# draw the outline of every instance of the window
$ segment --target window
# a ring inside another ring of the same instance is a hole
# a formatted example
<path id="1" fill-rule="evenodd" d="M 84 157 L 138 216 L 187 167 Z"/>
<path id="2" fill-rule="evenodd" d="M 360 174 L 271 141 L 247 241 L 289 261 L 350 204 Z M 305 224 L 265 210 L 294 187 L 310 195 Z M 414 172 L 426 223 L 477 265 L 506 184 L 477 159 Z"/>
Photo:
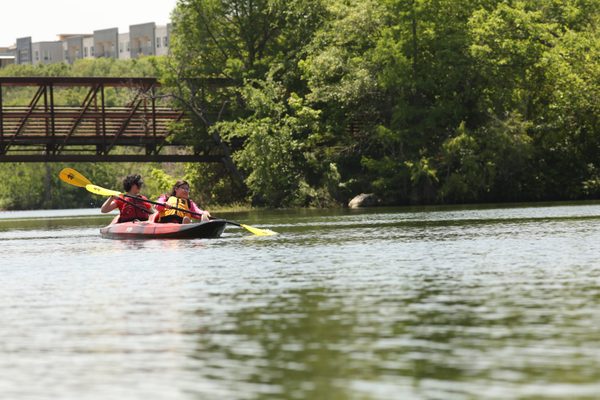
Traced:
<path id="1" fill-rule="evenodd" d="M 128 53 L 130 50 L 130 42 L 128 42 L 130 41 L 126 42 L 126 47 Z"/>
<path id="2" fill-rule="evenodd" d="M 160 37 L 156 37 L 156 47 L 159 48 L 161 47 L 161 42 Z"/>
<path id="3" fill-rule="evenodd" d="M 168 47 L 168 36 L 164 36 L 163 39 L 163 47 Z"/>
<path id="4" fill-rule="evenodd" d="M 90 49 L 90 56 L 92 56 L 93 58 L 94 54 L 94 46 L 91 46 Z"/>
<path id="5" fill-rule="evenodd" d="M 84 47 L 84 57 L 87 57 L 88 55 L 88 47 Z"/>
<path id="6" fill-rule="evenodd" d="M 35 60 L 38 61 L 39 61 L 39 53 L 36 49 L 35 54 Z"/>
<path id="7" fill-rule="evenodd" d="M 121 42 L 119 44 L 119 53 L 122 53 L 123 52 L 124 44 L 125 43 Z"/>

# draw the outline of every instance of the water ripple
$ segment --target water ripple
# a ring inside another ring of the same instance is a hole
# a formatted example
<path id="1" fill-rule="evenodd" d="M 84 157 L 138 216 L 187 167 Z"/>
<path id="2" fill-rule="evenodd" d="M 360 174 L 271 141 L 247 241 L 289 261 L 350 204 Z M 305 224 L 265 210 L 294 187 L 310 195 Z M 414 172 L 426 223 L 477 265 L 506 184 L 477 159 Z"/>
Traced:
<path id="1" fill-rule="evenodd" d="M 258 238 L 241 229 L 230 228 L 217 240 L 124 241 L 99 239 L 98 228 L 107 222 L 90 212 L 85 218 L 71 218 L 63 212 L 44 220 L 16 214 L 0 215 L 0 395 L 12 399 L 194 399 L 421 398 L 425 399 L 594 398 L 600 391 L 600 354 L 596 346 L 600 314 L 600 265 L 600 205 L 579 206 L 452 209 L 405 209 L 259 212 L 230 218 L 276 230 L 280 235 Z"/>

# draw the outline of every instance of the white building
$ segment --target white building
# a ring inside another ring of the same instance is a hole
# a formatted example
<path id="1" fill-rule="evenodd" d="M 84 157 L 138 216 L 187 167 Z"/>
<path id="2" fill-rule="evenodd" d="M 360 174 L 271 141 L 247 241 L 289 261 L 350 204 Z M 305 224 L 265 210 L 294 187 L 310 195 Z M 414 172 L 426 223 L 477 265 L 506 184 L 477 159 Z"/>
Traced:
<path id="1" fill-rule="evenodd" d="M 129 59 L 131 58 L 130 51 L 130 45 L 129 32 L 125 33 L 119 34 L 118 38 L 119 42 L 118 48 L 119 48 L 118 58 L 121 59 Z"/>
<path id="2" fill-rule="evenodd" d="M 31 46 L 33 64 L 49 64 L 56 63 L 64 61 L 64 57 L 63 42 L 59 41 L 53 41 L 51 42 L 40 42 L 32 43 Z"/>
<path id="3" fill-rule="evenodd" d="M 155 55 L 167 55 L 169 47 L 169 25 L 164 26 L 157 26 L 155 29 L 155 37 L 156 35 L 155 44 Z"/>
<path id="4" fill-rule="evenodd" d="M 16 55 L 16 46 L 12 46 L 10 47 L 0 47 L 0 68 L 10 65 L 15 63 Z"/>
<path id="5" fill-rule="evenodd" d="M 95 58 L 94 43 L 94 38 L 95 37 L 91 36 L 83 39 L 83 57 L 81 58 L 90 59 Z"/>
<path id="6" fill-rule="evenodd" d="M 131 25 L 127 33 L 119 33 L 117 28 L 112 28 L 97 30 L 90 34 L 61 34 L 58 41 L 32 42 L 31 37 L 18 38 L 14 47 L 10 53 L 0 55 L 11 58 L 17 64 L 47 64 L 63 62 L 72 63 L 77 59 L 110 58 L 125 60 L 150 55 L 167 55 L 169 51 L 171 25 L 157 26 L 154 22 L 141 24 Z M 0 66 L 10 61 L 6 59 Z"/>

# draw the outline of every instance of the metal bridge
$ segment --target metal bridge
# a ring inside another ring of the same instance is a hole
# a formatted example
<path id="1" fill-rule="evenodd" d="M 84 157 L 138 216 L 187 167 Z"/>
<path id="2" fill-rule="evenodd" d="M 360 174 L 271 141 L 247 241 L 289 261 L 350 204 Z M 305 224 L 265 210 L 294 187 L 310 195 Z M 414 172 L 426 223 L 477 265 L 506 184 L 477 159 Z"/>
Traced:
<path id="1" fill-rule="evenodd" d="M 172 137 L 171 124 L 186 118 L 183 111 L 174 109 L 165 104 L 155 96 L 159 84 L 155 78 L 35 77 L 0 77 L 0 162 L 119 162 L 123 161 L 148 162 L 221 162 L 223 157 L 197 153 L 190 147 L 178 142 Z M 117 99 L 128 98 L 127 103 L 117 105 Z M 15 104 L 24 98 L 30 98 L 28 104 Z"/>

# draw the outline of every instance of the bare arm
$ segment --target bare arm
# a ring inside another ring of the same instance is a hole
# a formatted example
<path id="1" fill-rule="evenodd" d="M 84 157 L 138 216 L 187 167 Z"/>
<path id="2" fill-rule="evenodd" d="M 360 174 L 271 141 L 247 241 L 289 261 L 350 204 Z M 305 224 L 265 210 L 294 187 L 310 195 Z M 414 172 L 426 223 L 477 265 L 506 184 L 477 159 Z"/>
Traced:
<path id="1" fill-rule="evenodd" d="M 190 211 L 194 212 L 192 213 L 202 214 L 201 220 L 205 221 L 206 220 L 210 219 L 211 216 L 209 212 L 205 210 L 201 210 L 197 205 L 196 203 L 190 200 Z"/>
<path id="2" fill-rule="evenodd" d="M 101 212 L 103 213 L 107 213 L 117 208 L 118 206 L 114 196 L 110 196 L 103 204 L 101 207 Z"/>
<path id="3" fill-rule="evenodd" d="M 163 195 L 160 196 L 156 201 L 160 203 L 163 203 L 163 205 L 156 205 L 154 206 L 156 210 L 156 211 L 160 212 L 164 210 L 165 208 L 169 208 L 167 204 L 166 206 L 167 196 L 163 194 Z"/>

